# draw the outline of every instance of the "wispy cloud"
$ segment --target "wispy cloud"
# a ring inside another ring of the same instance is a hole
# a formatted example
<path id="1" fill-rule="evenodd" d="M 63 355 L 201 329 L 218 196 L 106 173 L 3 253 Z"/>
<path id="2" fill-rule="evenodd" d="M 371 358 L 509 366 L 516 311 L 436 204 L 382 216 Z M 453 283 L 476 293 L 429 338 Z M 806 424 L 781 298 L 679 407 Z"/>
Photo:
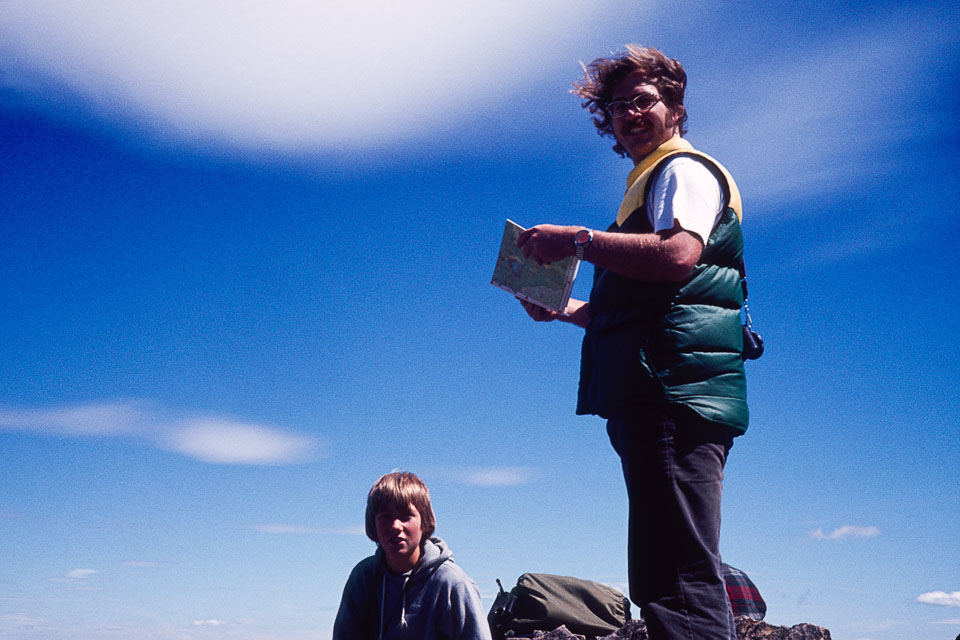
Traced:
<path id="1" fill-rule="evenodd" d="M 735 98 L 728 87 L 736 86 L 735 108 L 696 138 L 703 148 L 722 150 L 725 161 L 735 165 L 737 181 L 753 203 L 781 202 L 814 192 L 823 195 L 903 170 L 903 159 L 894 152 L 909 141 L 918 152 L 924 141 L 945 137 L 958 127 L 952 115 L 955 102 L 949 83 L 943 83 L 938 71 L 960 42 L 953 24 L 934 11 L 910 7 L 908 16 L 888 14 L 841 31 L 841 35 L 772 55 L 758 67 L 744 66 L 742 70 L 704 83 L 719 83 L 707 89 L 711 94 Z M 827 81 L 822 70 L 829 69 L 833 81 Z"/>
<path id="2" fill-rule="evenodd" d="M 159 566 L 167 563 L 155 561 L 129 560 L 121 561 L 121 565 L 129 567 L 139 568 L 143 568 Z"/>
<path id="3" fill-rule="evenodd" d="M 273 523 L 266 523 L 254 525 L 254 529 L 261 532 L 275 534 L 316 534 L 361 536 L 365 535 L 364 527 L 358 526 L 330 527 L 317 527 L 295 524 Z"/>
<path id="4" fill-rule="evenodd" d="M 232 3 L 226 12 L 217 1 L 171 0 L 161 3 L 133 3 L 121 0 L 8 0 L 0 4 L 0 51 L 7 60 L 30 62 L 108 112 L 142 116 L 142 125 L 195 137 L 231 140 L 250 147 L 295 148 L 377 142 L 434 129 L 445 120 L 458 122 L 458 112 L 496 101 L 542 70 L 578 29 L 605 3 L 493 0 L 477 4 L 424 0 L 327 3 L 281 0 L 270 3 Z M 358 67 L 375 65 L 376 73 L 358 73 Z"/>
<path id="5" fill-rule="evenodd" d="M 89 404 L 53 409 L 32 409 L 24 410 L 0 409 L 0 430 L 41 432 L 68 435 L 112 435 L 129 433 L 135 431 L 144 424 L 147 418 L 137 403 L 114 402 Z"/>
<path id="6" fill-rule="evenodd" d="M 819 242 L 813 240 L 807 249 L 803 250 L 797 258 L 796 262 L 805 266 L 821 266 L 833 264 L 861 256 L 876 254 L 882 251 L 891 250 L 911 241 L 911 237 L 900 234 L 879 234 L 870 236 L 858 235 L 851 237 L 839 237 Z"/>
<path id="7" fill-rule="evenodd" d="M 949 618 L 947 619 L 932 621 L 932 624 L 949 625 L 960 625 L 960 618 Z"/>
<path id="8" fill-rule="evenodd" d="M 201 461 L 220 464 L 275 465 L 302 463 L 314 459 L 320 454 L 320 443 L 316 438 L 295 433 L 272 426 L 240 421 L 228 417 L 205 415 L 182 418 L 169 411 L 148 410 L 142 402 L 115 402 L 111 403 L 96 403 L 53 409 L 0 409 L 0 431 L 26 431 L 50 435 L 87 436 L 125 436 L 139 438 L 148 443 Z"/>
<path id="9" fill-rule="evenodd" d="M 874 620 L 861 620 L 846 624 L 844 628 L 849 629 L 853 632 L 858 633 L 867 633 L 871 634 L 875 633 L 891 631 L 909 624 L 903 620 L 893 619 L 878 619 Z"/>
<path id="10" fill-rule="evenodd" d="M 46 621 L 41 619 L 19 614 L 4 614 L 0 616 L 0 630 L 5 627 L 23 629 L 33 629 L 46 624 Z"/>
<path id="11" fill-rule="evenodd" d="M 916 598 L 916 602 L 926 604 L 950 607 L 960 607 L 960 591 L 955 591 L 950 593 L 942 591 L 932 591 L 921 594 Z"/>
<path id="12" fill-rule="evenodd" d="M 534 469 L 527 467 L 481 467 L 463 469 L 452 472 L 451 476 L 457 481 L 464 484 L 481 487 L 509 487 L 522 485 L 531 481 L 534 476 Z"/>
<path id="13" fill-rule="evenodd" d="M 78 568 L 72 570 L 62 577 L 48 578 L 47 582 L 70 583 L 77 583 L 88 579 L 99 572 L 93 569 Z"/>
<path id="14" fill-rule="evenodd" d="M 854 538 L 870 538 L 875 537 L 881 534 L 881 530 L 875 526 L 864 526 L 844 525 L 826 534 L 822 528 L 818 528 L 810 533 L 810 537 L 816 540 L 828 540 L 833 541 Z"/>
<path id="15" fill-rule="evenodd" d="M 214 619 L 209 619 L 205 620 L 195 620 L 191 622 L 192 626 L 208 626 L 212 627 L 221 626 L 227 624 L 227 621 Z"/>
<path id="16" fill-rule="evenodd" d="M 67 577 L 73 579 L 84 579 L 89 577 L 97 573 L 97 571 L 92 569 L 74 569 L 67 574 Z"/>

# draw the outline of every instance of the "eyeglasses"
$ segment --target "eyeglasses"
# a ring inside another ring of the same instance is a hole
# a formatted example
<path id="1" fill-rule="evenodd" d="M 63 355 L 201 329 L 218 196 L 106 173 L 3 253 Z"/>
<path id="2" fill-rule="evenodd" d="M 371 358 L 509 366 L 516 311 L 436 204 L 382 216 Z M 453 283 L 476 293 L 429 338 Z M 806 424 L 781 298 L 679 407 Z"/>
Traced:
<path id="1" fill-rule="evenodd" d="M 644 113 L 650 109 L 662 100 L 662 96 L 651 93 L 641 93 L 631 100 L 610 102 L 606 107 L 607 112 L 611 118 L 616 119 L 623 118 L 631 109 L 639 114 Z"/>

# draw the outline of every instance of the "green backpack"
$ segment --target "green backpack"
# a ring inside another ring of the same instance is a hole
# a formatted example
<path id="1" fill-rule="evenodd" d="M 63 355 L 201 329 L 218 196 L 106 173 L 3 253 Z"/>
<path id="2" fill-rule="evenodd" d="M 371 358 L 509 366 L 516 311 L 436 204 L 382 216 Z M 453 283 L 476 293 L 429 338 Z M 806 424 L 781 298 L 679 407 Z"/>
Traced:
<path id="1" fill-rule="evenodd" d="M 529 635 L 538 630 L 549 632 L 563 625 L 572 633 L 592 637 L 607 635 L 626 625 L 631 620 L 629 599 L 616 589 L 594 582 L 571 577 L 546 574 L 525 573 L 519 577 L 517 584 L 508 594 L 497 579 L 500 591 L 488 615 L 488 620 L 494 640 L 503 640 L 509 631 L 515 636 Z"/>

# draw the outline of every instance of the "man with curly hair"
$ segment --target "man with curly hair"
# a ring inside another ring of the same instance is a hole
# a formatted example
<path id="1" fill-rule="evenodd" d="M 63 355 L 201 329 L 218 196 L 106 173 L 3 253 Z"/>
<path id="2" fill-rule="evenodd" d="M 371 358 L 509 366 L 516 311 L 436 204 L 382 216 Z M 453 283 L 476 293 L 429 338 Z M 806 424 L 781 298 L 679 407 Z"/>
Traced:
<path id="1" fill-rule="evenodd" d="M 686 74 L 681 64 L 653 48 L 628 45 L 624 54 L 592 61 L 572 91 L 583 99 L 600 134 L 615 138 L 614 150 L 634 163 L 615 222 L 605 232 L 578 226 L 538 225 L 520 234 L 517 245 L 541 264 L 574 255 L 595 265 L 594 282 L 588 301 L 572 299 L 563 314 L 524 302 L 527 313 L 536 321 L 562 320 L 584 328 L 577 413 L 606 417 L 609 440 L 620 457 L 629 500 L 628 562 L 631 599 L 640 606 L 652 639 L 735 639 L 733 619 L 722 576 L 719 543 L 721 491 L 724 465 L 734 437 L 745 432 L 748 419 L 740 321 L 742 248 L 740 194 L 731 176 L 717 161 L 696 150 L 684 139 Z"/>

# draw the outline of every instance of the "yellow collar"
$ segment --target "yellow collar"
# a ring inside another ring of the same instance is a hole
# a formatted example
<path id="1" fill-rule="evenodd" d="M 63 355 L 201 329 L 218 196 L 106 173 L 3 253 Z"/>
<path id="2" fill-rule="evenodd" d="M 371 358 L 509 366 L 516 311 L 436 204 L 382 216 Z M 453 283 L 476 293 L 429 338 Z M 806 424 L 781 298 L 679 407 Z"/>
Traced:
<path id="1" fill-rule="evenodd" d="M 679 136 L 674 136 L 642 159 L 629 173 L 627 179 L 627 189 L 617 215 L 617 225 L 622 226 L 632 213 L 642 206 L 647 183 L 652 174 L 654 169 L 661 160 L 671 155 L 686 153 L 702 156 L 714 164 L 720 169 L 727 181 L 730 195 L 729 207 L 733 208 L 738 218 L 742 221 L 742 205 L 739 190 L 731 175 L 721 164 L 706 154 L 695 150 L 691 144 Z"/>

